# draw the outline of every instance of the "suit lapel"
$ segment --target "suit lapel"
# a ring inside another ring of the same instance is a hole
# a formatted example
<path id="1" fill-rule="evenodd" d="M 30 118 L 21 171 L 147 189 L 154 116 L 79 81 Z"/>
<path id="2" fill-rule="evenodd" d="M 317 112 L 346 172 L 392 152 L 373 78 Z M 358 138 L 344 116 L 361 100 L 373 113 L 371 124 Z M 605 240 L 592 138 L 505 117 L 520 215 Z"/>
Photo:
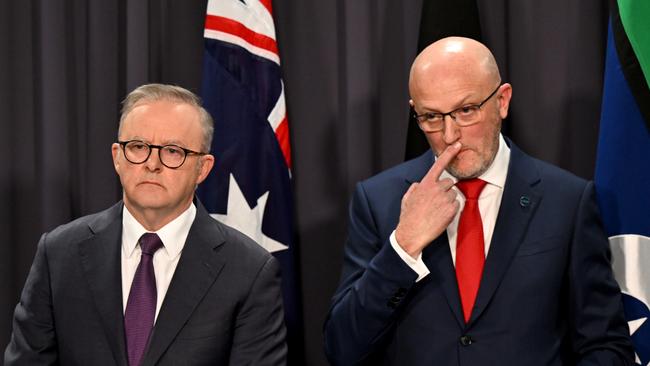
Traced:
<path id="1" fill-rule="evenodd" d="M 224 257 L 218 255 L 218 249 L 225 241 L 224 235 L 199 202 L 195 201 L 197 208 L 197 215 L 189 233 L 179 261 L 157 319 L 150 341 L 149 347 L 142 364 L 147 365 L 154 365 L 173 341 L 178 333 L 186 323 L 197 306 L 211 287 L 221 271 L 226 262 Z"/>
<path id="2" fill-rule="evenodd" d="M 470 323 L 477 319 L 487 307 L 500 282 L 508 268 L 513 257 L 524 238 L 529 223 L 542 198 L 542 192 L 538 185 L 540 179 L 534 161 L 518 149 L 514 144 L 510 143 L 511 157 L 504 191 L 488 255 L 486 259 L 484 270 L 479 290 L 471 318 Z"/>
<path id="3" fill-rule="evenodd" d="M 406 189 L 413 183 L 420 182 L 432 166 L 434 161 L 434 155 L 432 150 L 428 150 L 428 151 L 421 155 L 417 158 L 413 160 L 413 164 L 409 165 L 407 170 L 404 174 L 404 178 L 407 184 Z"/>
<path id="4" fill-rule="evenodd" d="M 447 235 L 445 231 L 427 247 L 423 250 L 422 257 L 423 261 L 431 273 L 424 280 L 423 286 L 427 283 L 435 281 L 445 295 L 450 308 L 459 324 L 463 328 L 465 324 L 463 317 L 457 283 Z M 420 156 L 406 174 L 405 178 L 407 185 L 404 190 L 404 193 L 412 183 L 420 181 L 433 165 L 434 157 L 432 150 L 428 150 L 427 152 Z"/>
<path id="5" fill-rule="evenodd" d="M 431 273 L 426 279 L 428 281 L 435 281 L 445 295 L 448 304 L 458 323 L 462 329 L 465 325 L 458 289 L 454 265 L 451 256 L 447 234 L 444 232 L 423 251 L 423 261 Z"/>
<path id="6" fill-rule="evenodd" d="M 123 312 L 121 280 L 121 261 L 120 256 L 122 225 L 121 218 L 122 204 L 118 203 L 99 216 L 96 220 L 88 225 L 93 235 L 86 240 L 79 243 L 79 251 L 82 267 L 100 317 L 104 330 L 115 360 L 120 365 L 126 365 L 127 361 L 126 356 L 124 337 Z"/>

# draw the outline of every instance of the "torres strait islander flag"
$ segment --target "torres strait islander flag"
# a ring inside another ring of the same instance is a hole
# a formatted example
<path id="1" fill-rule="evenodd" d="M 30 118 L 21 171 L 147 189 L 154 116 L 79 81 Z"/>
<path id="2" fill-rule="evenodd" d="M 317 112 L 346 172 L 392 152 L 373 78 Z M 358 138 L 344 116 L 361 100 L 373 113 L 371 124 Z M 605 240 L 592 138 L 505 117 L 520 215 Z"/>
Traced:
<path id="1" fill-rule="evenodd" d="M 612 263 L 614 272 L 623 293 L 624 307 L 636 353 L 636 362 L 640 365 L 650 365 L 650 87 L 650 0 L 619 0 L 611 2 L 611 9 L 607 48 L 601 120 L 595 177 L 597 197 L 612 251 Z"/>
<path id="2" fill-rule="evenodd" d="M 283 294 L 290 352 L 289 359 L 295 359 L 295 353 L 302 349 L 301 342 L 302 318 L 295 258 L 297 256 L 293 242 L 293 232 L 290 142 L 279 56 L 270 0 L 209 0 L 207 7 L 204 36 L 205 41 L 202 93 L 203 104 L 215 120 L 215 131 L 211 151 L 215 158 L 215 167 L 205 182 L 199 187 L 198 194 L 202 202 L 214 218 L 245 233 L 274 255 L 281 264 Z"/>

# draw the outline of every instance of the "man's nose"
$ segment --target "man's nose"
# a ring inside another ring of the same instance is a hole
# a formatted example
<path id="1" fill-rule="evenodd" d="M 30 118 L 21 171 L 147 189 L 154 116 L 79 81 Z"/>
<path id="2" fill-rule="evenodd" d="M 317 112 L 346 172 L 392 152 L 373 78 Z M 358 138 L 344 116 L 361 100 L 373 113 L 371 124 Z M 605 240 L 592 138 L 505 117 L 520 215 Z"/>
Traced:
<path id="1" fill-rule="evenodd" d="M 151 151 L 148 158 L 145 162 L 145 166 L 150 170 L 154 171 L 160 169 L 162 165 L 162 163 L 160 159 L 160 149 L 156 147 L 151 147 Z"/>
<path id="2" fill-rule="evenodd" d="M 444 128 L 442 132 L 443 134 L 443 139 L 446 144 L 449 145 L 456 141 L 460 138 L 460 128 L 453 117 L 450 115 L 444 115 L 443 118 L 443 122 Z"/>

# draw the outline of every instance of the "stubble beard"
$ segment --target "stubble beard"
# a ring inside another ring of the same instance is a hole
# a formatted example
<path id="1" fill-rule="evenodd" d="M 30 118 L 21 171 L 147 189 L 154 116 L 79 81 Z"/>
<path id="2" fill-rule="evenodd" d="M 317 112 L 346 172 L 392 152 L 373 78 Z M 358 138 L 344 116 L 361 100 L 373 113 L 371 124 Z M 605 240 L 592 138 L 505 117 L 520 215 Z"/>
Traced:
<path id="1" fill-rule="evenodd" d="M 467 171 L 462 171 L 458 169 L 458 164 L 453 164 L 458 161 L 458 157 L 454 158 L 454 159 L 450 165 L 448 165 L 446 169 L 451 175 L 460 180 L 472 179 L 480 176 L 487 171 L 492 164 L 495 158 L 496 154 L 498 150 L 499 142 L 499 132 L 497 131 L 494 135 L 492 139 L 488 153 L 488 158 L 484 158 L 479 155 L 478 157 L 480 160 L 475 168 L 471 168 Z"/>

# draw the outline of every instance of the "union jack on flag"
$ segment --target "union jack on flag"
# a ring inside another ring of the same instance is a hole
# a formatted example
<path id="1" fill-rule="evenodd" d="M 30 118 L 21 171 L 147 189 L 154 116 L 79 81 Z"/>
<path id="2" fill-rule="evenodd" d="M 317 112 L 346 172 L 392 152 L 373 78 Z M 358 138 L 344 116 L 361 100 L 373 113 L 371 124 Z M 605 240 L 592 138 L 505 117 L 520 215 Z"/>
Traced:
<path id="1" fill-rule="evenodd" d="M 300 349 L 302 321 L 293 239 L 293 207 L 291 181 L 291 159 L 289 133 L 279 55 L 270 0 L 209 0 L 207 8 L 204 36 L 205 40 L 202 92 L 203 104 L 215 119 L 215 129 L 211 152 L 215 157 L 215 167 L 205 182 L 199 187 L 198 194 L 202 202 L 213 217 L 243 232 L 276 256 L 281 266 L 284 303 L 290 353 Z"/>

